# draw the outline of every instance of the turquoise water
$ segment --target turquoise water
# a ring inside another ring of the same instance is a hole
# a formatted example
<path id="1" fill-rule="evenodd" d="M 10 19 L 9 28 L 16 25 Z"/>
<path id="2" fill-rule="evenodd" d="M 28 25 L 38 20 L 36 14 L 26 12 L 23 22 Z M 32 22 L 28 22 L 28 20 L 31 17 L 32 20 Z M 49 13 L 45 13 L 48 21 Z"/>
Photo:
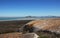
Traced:
<path id="1" fill-rule="evenodd" d="M 11 20 L 30 20 L 39 19 L 41 18 L 31 18 L 19 17 L 0 17 L 0 21 Z"/>
<path id="2" fill-rule="evenodd" d="M 16 20 L 21 18 L 13 17 L 0 17 L 0 20 L 12 20 L 16 19 Z"/>
<path id="3" fill-rule="evenodd" d="M 4 17 L 2 18 L 1 16 L 0 21 L 11 20 L 25 20 L 34 19 L 36 18 L 29 18 L 17 17 Z"/>

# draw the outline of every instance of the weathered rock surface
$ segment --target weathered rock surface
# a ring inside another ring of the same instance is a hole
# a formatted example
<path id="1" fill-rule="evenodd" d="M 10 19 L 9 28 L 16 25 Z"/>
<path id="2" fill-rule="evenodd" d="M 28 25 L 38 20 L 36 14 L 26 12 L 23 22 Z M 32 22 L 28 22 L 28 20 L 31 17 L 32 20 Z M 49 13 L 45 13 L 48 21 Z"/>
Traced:
<path id="1" fill-rule="evenodd" d="M 30 22 L 25 25 L 28 25 L 30 27 L 34 27 L 34 31 L 45 30 L 47 30 L 53 32 L 60 33 L 60 19 L 45 19 L 43 20 L 35 20 Z"/>
<path id="2" fill-rule="evenodd" d="M 0 38 L 38 38 L 39 36 L 37 34 L 33 33 L 28 33 L 24 34 L 20 33 L 9 33 L 5 34 L 0 34 Z"/>

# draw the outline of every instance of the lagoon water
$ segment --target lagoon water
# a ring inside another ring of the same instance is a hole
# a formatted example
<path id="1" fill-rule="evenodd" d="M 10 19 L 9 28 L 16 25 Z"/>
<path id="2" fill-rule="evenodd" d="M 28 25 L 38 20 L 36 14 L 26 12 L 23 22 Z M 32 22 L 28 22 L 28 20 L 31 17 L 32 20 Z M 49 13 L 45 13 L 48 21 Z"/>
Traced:
<path id="1" fill-rule="evenodd" d="M 12 20 L 30 20 L 39 19 L 41 18 L 31 18 L 19 17 L 0 17 L 0 21 L 4 21 L 9 20 L 7 21 Z"/>
<path id="2" fill-rule="evenodd" d="M 6 21 L 9 20 L 7 21 L 12 20 L 32 20 L 39 19 L 43 19 L 54 18 L 60 18 L 60 17 L 54 17 L 50 16 L 52 17 L 31 17 L 33 18 L 29 17 L 0 17 L 0 21 Z"/>

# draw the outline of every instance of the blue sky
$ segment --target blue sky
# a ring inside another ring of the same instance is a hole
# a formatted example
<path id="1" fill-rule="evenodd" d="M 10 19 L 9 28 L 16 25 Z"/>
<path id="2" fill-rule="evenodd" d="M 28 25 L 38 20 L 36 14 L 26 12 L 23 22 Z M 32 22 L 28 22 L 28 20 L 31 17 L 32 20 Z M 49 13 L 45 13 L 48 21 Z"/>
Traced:
<path id="1" fill-rule="evenodd" d="M 50 15 L 55 16 L 60 16 L 60 0 L 0 0 L 0 17 L 14 17 L 27 16 L 52 16 Z"/>

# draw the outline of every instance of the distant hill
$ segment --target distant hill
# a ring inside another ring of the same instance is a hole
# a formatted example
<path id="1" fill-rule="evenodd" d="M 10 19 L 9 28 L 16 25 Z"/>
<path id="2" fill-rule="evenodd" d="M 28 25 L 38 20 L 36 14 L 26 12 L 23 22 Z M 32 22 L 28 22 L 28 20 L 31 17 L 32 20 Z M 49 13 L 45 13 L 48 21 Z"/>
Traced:
<path id="1" fill-rule="evenodd" d="M 26 16 L 26 18 L 60 18 L 60 16 Z"/>

